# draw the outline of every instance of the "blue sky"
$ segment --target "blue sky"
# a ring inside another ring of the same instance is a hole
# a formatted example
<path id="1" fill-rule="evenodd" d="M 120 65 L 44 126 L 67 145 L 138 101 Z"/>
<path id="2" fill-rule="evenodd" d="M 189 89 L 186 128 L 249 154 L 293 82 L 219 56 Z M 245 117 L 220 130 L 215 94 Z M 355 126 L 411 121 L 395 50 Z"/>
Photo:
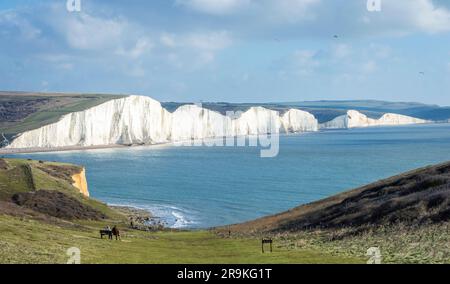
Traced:
<path id="1" fill-rule="evenodd" d="M 66 10 L 66 0 L 51 0 L 37 1 L 23 0 L 13 1 L 1 0 L 0 5 L 0 89 L 4 90 L 61 92 L 116 93 L 147 95 L 162 101 L 194 101 L 267 102 L 312 100 L 371 99 L 398 101 L 416 101 L 450 106 L 450 2 L 442 0 L 381 0 L 381 12 L 369 12 L 366 7 L 367 0 L 132 0 L 81 0 L 82 11 L 72 13 Z"/>

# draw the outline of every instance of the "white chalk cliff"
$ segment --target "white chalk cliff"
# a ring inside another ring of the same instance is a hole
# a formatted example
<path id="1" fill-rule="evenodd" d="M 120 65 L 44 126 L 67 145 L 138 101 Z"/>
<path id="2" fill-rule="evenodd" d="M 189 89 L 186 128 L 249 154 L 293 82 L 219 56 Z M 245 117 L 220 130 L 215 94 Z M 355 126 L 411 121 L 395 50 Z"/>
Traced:
<path id="1" fill-rule="evenodd" d="M 284 133 L 318 131 L 319 126 L 315 117 L 311 114 L 307 112 L 296 109 L 291 109 L 284 114 L 281 118 L 281 125 L 282 123 Z"/>
<path id="2" fill-rule="evenodd" d="M 148 97 L 138 96 L 129 97 L 112 100 L 97 106 L 78 112 L 71 113 L 62 117 L 58 122 L 33 130 L 22 133 L 12 141 L 8 148 L 51 148 L 77 146 L 85 147 L 94 146 L 148 144 L 155 144 L 203 139 L 253 135 L 272 133 L 290 133 L 313 132 L 321 129 L 343 129 L 376 126 L 419 124 L 429 122 L 424 120 L 397 114 L 385 114 L 379 119 L 372 119 L 357 111 L 351 110 L 345 114 L 325 123 L 319 125 L 317 119 L 310 113 L 296 109 L 290 109 L 280 116 L 279 112 L 261 107 L 253 107 L 242 113 L 236 113 L 234 117 L 226 116 L 214 111 L 194 105 L 185 105 L 180 107 L 172 113 L 164 109 L 159 102 Z"/>
<path id="3" fill-rule="evenodd" d="M 151 144 L 167 142 L 171 131 L 171 114 L 161 107 L 160 103 L 152 99 L 148 98 L 133 96 L 120 99 L 112 100 L 92 108 L 79 112 L 71 113 L 62 117 L 58 122 L 44 126 L 40 128 L 20 134 L 17 138 L 13 140 L 9 148 L 45 148 L 75 146 L 94 146 L 120 144 Z"/>
<path id="4" fill-rule="evenodd" d="M 403 115 L 398 114 L 388 113 L 384 115 L 378 119 L 374 119 L 370 118 L 363 114 L 359 112 L 354 110 L 350 110 L 344 115 L 337 117 L 331 121 L 319 125 L 321 129 L 338 129 L 359 128 L 377 126 L 392 126 L 401 125 L 422 124 L 430 122 L 428 121 Z"/>
<path id="5" fill-rule="evenodd" d="M 310 131 L 318 131 L 318 122 L 313 115 L 303 111 L 292 109 L 280 116 L 279 112 L 255 106 L 233 118 L 195 105 L 186 105 L 179 108 L 172 114 L 162 107 L 160 103 L 148 97 L 138 96 L 129 96 L 129 97 L 113 100 L 83 111 L 73 113 L 63 116 L 58 122 L 44 126 L 40 128 L 22 133 L 12 141 L 8 148 L 48 148 L 78 146 L 126 145 L 133 144 L 155 144 L 197 139 L 228 137 L 247 135 L 253 135 L 282 132 L 287 133 L 294 133 Z"/>

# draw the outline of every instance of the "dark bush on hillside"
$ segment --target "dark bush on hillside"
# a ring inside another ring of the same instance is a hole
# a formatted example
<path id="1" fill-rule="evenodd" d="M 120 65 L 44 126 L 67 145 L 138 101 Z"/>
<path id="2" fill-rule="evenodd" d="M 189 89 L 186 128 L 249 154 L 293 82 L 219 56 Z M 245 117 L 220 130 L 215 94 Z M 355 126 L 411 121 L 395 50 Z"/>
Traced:
<path id="1" fill-rule="evenodd" d="M 20 193 L 16 194 L 11 198 L 13 202 L 18 205 L 50 216 L 68 220 L 80 219 L 87 220 L 97 220 L 104 219 L 107 217 L 100 212 L 61 192 L 55 191 L 40 190 L 35 192 Z"/>
<path id="2" fill-rule="evenodd" d="M 4 170 L 8 169 L 8 165 L 5 161 L 4 159 L 0 159 L 0 170 Z"/>
<path id="3" fill-rule="evenodd" d="M 426 169 L 413 174 L 399 176 L 367 186 L 361 189 L 345 193 L 342 201 L 325 206 L 301 215 L 286 222 L 276 229 L 282 231 L 291 231 L 315 228 L 334 228 L 353 227 L 373 225 L 388 225 L 402 223 L 413 225 L 418 225 L 444 222 L 450 220 L 450 167 L 446 165 Z M 321 201 L 316 204 L 321 205 Z"/>

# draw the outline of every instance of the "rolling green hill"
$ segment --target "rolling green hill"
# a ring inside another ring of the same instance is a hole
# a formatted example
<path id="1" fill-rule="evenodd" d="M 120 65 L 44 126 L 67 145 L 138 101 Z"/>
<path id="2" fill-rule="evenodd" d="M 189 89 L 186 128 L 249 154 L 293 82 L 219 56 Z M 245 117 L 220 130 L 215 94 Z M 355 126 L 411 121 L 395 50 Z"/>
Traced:
<path id="1" fill-rule="evenodd" d="M 450 263 L 449 189 L 450 179 L 450 162 L 413 171 L 278 214 L 250 222 L 203 231 L 184 231 L 165 229 L 145 231 L 129 227 L 126 215 L 80 194 L 66 178 L 75 171 L 81 170 L 78 166 L 56 163 L 22 160 L 0 159 L 0 228 L 2 235 L 0 242 L 0 263 L 64 263 L 67 259 L 66 250 L 71 247 L 81 248 L 82 263 L 198 263 L 202 264 L 217 263 L 223 264 L 274 263 L 364 263 L 367 259 L 366 253 L 369 248 L 376 247 L 381 251 L 384 263 Z M 123 241 L 111 241 L 100 238 L 98 230 L 108 225 L 118 225 L 122 233 Z M 272 238 L 274 242 L 274 253 L 261 253 L 261 238 Z"/>
<path id="2" fill-rule="evenodd" d="M 63 263 L 67 261 L 66 250 L 71 247 L 81 248 L 83 263 L 219 263 L 223 264 L 256 263 L 364 263 L 367 259 L 366 254 L 369 248 L 376 247 L 381 251 L 384 263 L 450 263 L 450 216 L 449 211 L 450 197 L 450 163 L 427 167 L 390 178 L 282 213 L 241 224 L 200 231 L 184 231 L 165 229 L 153 229 L 149 231 L 129 227 L 126 215 L 99 202 L 81 195 L 71 184 L 67 177 L 81 169 L 77 166 L 65 164 L 24 160 L 0 159 L 0 228 L 2 235 L 0 242 L 0 263 Z M 122 233 L 123 241 L 111 241 L 100 238 L 98 230 L 108 225 L 118 225 Z M 261 253 L 261 238 L 272 238 L 274 242 L 274 253 Z"/>
<path id="3" fill-rule="evenodd" d="M 232 230 L 246 232 L 293 232 L 305 230 L 350 228 L 359 230 L 368 229 L 380 225 L 391 225 L 400 223 L 412 226 L 423 226 L 450 221 L 450 162 L 416 170 L 396 176 L 353 190 L 349 191 L 309 204 L 298 207 L 286 212 L 238 225 L 232 226 Z"/>
<path id="4" fill-rule="evenodd" d="M 364 256 L 360 254 L 371 246 L 378 247 L 384 252 L 386 261 L 396 263 L 450 263 L 450 233 L 450 162 L 427 167 L 409 172 L 383 180 L 315 202 L 301 206 L 279 214 L 240 224 L 225 227 L 216 229 L 218 233 L 225 234 L 230 230 L 240 236 L 282 236 L 286 246 L 295 246 L 300 242 L 303 247 L 314 248 L 320 248 L 326 251 L 334 252 L 338 250 L 349 252 L 354 256 Z"/>
<path id="5" fill-rule="evenodd" d="M 125 97 L 117 95 L 91 94 L 87 95 L 81 94 L 36 93 L 13 92 L 0 92 L 0 133 L 2 133 L 8 138 L 16 134 L 26 131 L 38 128 L 42 126 L 56 122 L 63 115 L 73 112 L 81 111 L 101 104 L 110 100 Z"/>
<path id="6" fill-rule="evenodd" d="M 76 188 L 72 185 L 74 182 L 71 176 L 81 172 L 82 168 L 74 165 L 40 161 L 9 159 L 0 158 L 0 201 L 3 206 L 0 207 L 0 213 L 17 213 L 20 215 L 25 212 L 35 211 L 34 213 L 43 217 L 56 217 L 69 220 L 90 218 L 97 220 L 108 218 L 117 218 L 119 215 L 104 204 L 93 199 L 86 197 Z"/>
<path id="7" fill-rule="evenodd" d="M 334 255 L 311 249 L 292 250 L 275 243 L 274 253 L 261 253 L 260 239 L 223 237 L 209 231 L 180 231 L 165 229 L 145 231 L 130 228 L 126 216 L 99 202 L 81 195 L 71 184 L 67 177 L 81 169 L 77 166 L 50 162 L 7 159 L 0 159 L 0 263 L 66 263 L 68 259 L 66 252 L 69 248 L 76 247 L 81 249 L 81 263 L 156 263 L 160 264 L 181 263 L 208 264 L 218 263 L 222 264 L 277 263 L 362 263 L 363 259 L 356 257 Z M 121 229 L 122 241 L 112 241 L 100 238 L 98 230 L 107 226 L 117 225 Z"/>

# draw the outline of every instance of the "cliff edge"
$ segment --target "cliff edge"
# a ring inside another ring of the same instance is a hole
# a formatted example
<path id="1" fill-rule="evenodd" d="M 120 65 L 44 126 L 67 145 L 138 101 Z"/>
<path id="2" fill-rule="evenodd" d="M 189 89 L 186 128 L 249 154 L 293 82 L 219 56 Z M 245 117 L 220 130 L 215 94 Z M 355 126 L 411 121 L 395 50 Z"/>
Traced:
<path id="1" fill-rule="evenodd" d="M 250 107 L 244 111 L 237 111 L 228 115 L 196 105 L 182 105 L 172 112 L 164 108 L 159 101 L 144 96 L 128 96 L 108 100 L 92 107 L 63 115 L 58 121 L 15 135 L 10 139 L 4 138 L 7 149 L 50 149 L 72 147 L 92 147 L 126 145 L 150 145 L 195 140 L 254 135 L 264 135 L 270 133 L 291 133 L 314 132 L 323 129 L 343 129 L 360 127 L 405 125 L 426 123 L 430 121 L 398 114 L 388 113 L 377 119 L 369 118 L 364 114 L 354 110 L 350 110 L 344 115 L 337 117 L 330 121 L 319 125 L 318 119 L 310 113 L 299 109 L 289 108 L 282 110 L 275 110 L 259 106 Z"/>
<path id="2" fill-rule="evenodd" d="M 358 111 L 354 110 L 349 110 L 345 115 L 339 116 L 332 120 L 328 122 L 320 124 L 320 129 L 340 129 L 359 128 L 379 126 L 395 126 L 406 125 L 421 124 L 430 123 L 430 121 L 425 120 L 403 115 L 391 113 L 387 113 L 378 119 L 370 118 L 364 114 Z"/>
<path id="3" fill-rule="evenodd" d="M 75 165 L 70 164 L 40 161 L 16 159 L 4 159 L 0 158 L 0 214 L 16 216 L 34 216 L 37 214 L 46 220 L 50 217 L 54 217 L 67 220 L 101 220 L 118 215 L 106 205 L 93 199 L 89 198 L 89 194 L 85 168 Z"/>
<path id="4" fill-rule="evenodd" d="M 88 188 L 88 185 L 86 177 L 86 172 L 85 168 L 82 168 L 81 172 L 73 175 L 72 174 L 72 178 L 74 182 L 72 185 L 80 191 L 84 196 L 89 197 L 90 195 Z"/>

